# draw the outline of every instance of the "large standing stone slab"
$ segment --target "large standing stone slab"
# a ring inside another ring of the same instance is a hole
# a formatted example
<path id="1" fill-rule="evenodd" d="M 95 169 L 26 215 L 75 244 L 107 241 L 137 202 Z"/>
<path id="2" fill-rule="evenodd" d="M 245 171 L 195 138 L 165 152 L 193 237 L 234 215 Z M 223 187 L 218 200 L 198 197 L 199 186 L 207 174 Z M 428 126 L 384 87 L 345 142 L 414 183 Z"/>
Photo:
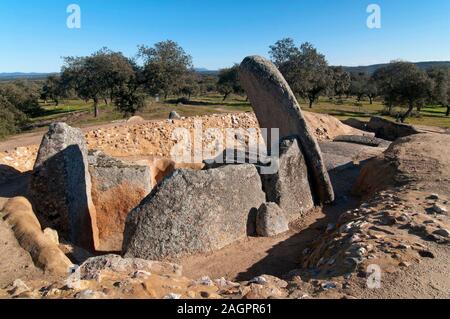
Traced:
<path id="1" fill-rule="evenodd" d="M 123 251 L 125 257 L 134 257 L 152 260 L 174 259 L 186 255 L 217 250 L 239 239 L 246 237 L 249 230 L 255 228 L 256 213 L 261 204 L 265 202 L 265 196 L 257 170 L 253 165 L 246 164 L 242 165 L 230 165 L 215 169 L 201 171 L 187 170 L 178 170 L 171 176 L 158 185 L 146 199 L 128 215 L 125 229 Z"/>
<path id="2" fill-rule="evenodd" d="M 275 203 L 284 211 L 289 221 L 295 220 L 299 218 L 314 207 L 314 201 L 310 185 L 307 166 L 303 155 L 300 149 L 296 137 L 289 139 L 285 139 L 280 142 L 280 149 L 278 163 L 278 169 L 276 173 L 272 174 L 261 174 L 261 177 L 267 201 Z"/>
<path id="3" fill-rule="evenodd" d="M 151 181 L 152 177 L 150 168 L 145 165 L 138 165 L 131 163 L 127 163 L 109 156 L 99 151 L 90 151 L 88 156 L 89 166 L 89 170 L 92 181 L 92 198 L 96 209 L 97 223 L 99 235 L 99 242 L 98 251 L 118 252 L 122 250 L 123 233 L 125 226 L 125 219 L 129 212 L 141 202 L 150 192 L 152 188 Z"/>
<path id="4" fill-rule="evenodd" d="M 93 251 L 98 243 L 95 208 L 91 196 L 91 179 L 88 171 L 87 148 L 83 133 L 79 129 L 73 128 L 63 122 L 50 125 L 49 130 L 43 137 L 36 161 L 30 184 L 30 195 L 38 217 L 44 227 L 50 227 L 56 229 L 63 236 L 74 244 Z"/>
<path id="5" fill-rule="evenodd" d="M 303 116 L 299 105 L 291 89 L 284 78 L 274 64 L 259 56 L 251 56 L 244 59 L 239 68 L 239 75 L 241 84 L 245 90 L 255 112 L 260 126 L 269 130 L 267 135 L 270 136 L 270 129 L 275 128 L 279 128 L 280 138 L 294 136 L 298 138 L 308 166 L 312 173 L 314 188 L 319 198 L 322 203 L 328 203 L 334 201 L 334 194 L 328 173 L 325 167 L 319 147 Z M 279 141 L 272 141 L 268 137 L 265 142 L 269 148 Z"/>

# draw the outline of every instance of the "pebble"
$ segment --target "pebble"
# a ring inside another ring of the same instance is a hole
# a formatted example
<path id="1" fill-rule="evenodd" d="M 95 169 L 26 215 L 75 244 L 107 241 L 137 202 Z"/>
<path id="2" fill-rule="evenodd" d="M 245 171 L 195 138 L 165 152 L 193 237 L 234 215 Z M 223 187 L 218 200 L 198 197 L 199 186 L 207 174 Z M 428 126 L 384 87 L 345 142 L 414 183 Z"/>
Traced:
<path id="1" fill-rule="evenodd" d="M 436 204 L 431 207 L 431 209 L 432 211 L 439 214 L 446 214 L 448 212 L 446 207 L 443 206 L 439 204 Z"/>
<path id="2" fill-rule="evenodd" d="M 28 292 L 31 290 L 21 279 L 16 279 L 9 288 L 8 291 L 12 296 L 17 296 L 23 293 Z"/>
<path id="3" fill-rule="evenodd" d="M 170 293 L 163 298 L 164 299 L 174 299 L 172 300 L 180 299 L 181 297 L 181 295 L 180 294 Z"/>
<path id="4" fill-rule="evenodd" d="M 433 232 L 433 234 L 438 235 L 443 237 L 448 238 L 450 237 L 450 231 L 446 229 L 438 229 Z"/>
<path id="5" fill-rule="evenodd" d="M 399 263 L 399 266 L 402 267 L 410 267 L 411 265 L 411 263 L 404 261 L 403 261 Z"/>
<path id="6" fill-rule="evenodd" d="M 338 286 L 335 283 L 331 282 L 326 282 L 328 283 L 324 283 L 320 286 L 325 290 L 332 289 L 334 289 Z"/>
<path id="7" fill-rule="evenodd" d="M 196 284 L 207 286 L 213 286 L 214 284 L 214 282 L 207 276 L 205 276 L 200 279 L 201 280 L 196 281 Z"/>
<path id="8" fill-rule="evenodd" d="M 267 283 L 267 279 L 262 276 L 257 276 L 259 277 L 256 277 L 249 281 L 249 283 L 253 283 L 261 285 L 266 285 Z"/>

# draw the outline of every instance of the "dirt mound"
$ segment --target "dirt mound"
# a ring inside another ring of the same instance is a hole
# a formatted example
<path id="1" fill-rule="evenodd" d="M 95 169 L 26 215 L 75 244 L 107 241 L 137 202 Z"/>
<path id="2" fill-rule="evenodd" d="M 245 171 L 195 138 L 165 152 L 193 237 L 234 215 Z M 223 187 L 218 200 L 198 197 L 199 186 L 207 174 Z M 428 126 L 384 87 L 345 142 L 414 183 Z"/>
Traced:
<path id="1" fill-rule="evenodd" d="M 144 157 L 148 158 L 161 157 L 170 157 L 170 151 L 176 142 L 172 137 L 173 129 L 182 127 L 193 130 L 195 121 L 201 121 L 203 131 L 209 128 L 218 128 L 222 131 L 226 128 L 240 128 L 244 129 L 259 128 L 255 115 L 251 113 L 240 113 L 236 114 L 220 114 L 192 117 L 176 120 L 150 121 L 139 123 L 130 123 L 111 125 L 94 129 L 86 133 L 86 137 L 89 149 L 100 150 L 111 156 L 126 158 L 133 158 Z M 318 141 L 331 140 L 340 135 L 362 135 L 367 133 L 353 128 L 342 123 L 334 117 L 327 115 L 304 112 L 305 118 Z M 17 147 L 4 152 L 0 152 L 0 163 L 14 168 L 22 172 L 32 170 L 37 153 L 38 145 L 21 146 L 18 139 Z"/>
<path id="2" fill-rule="evenodd" d="M 385 188 L 389 186 L 397 186 L 413 184 L 421 184 L 421 188 L 432 189 L 437 187 L 441 192 L 443 187 L 449 187 L 450 177 L 450 136 L 438 134 L 418 134 L 402 138 L 393 143 L 383 155 L 376 158 L 366 165 L 363 169 L 360 177 L 353 190 L 360 195 L 368 195 Z"/>
<path id="3" fill-rule="evenodd" d="M 411 297 L 446 297 L 450 283 L 448 276 L 449 269 L 448 262 L 450 218 L 448 213 L 450 181 L 450 136 L 435 134 L 419 134 L 400 139 L 393 143 L 384 154 L 371 161 L 364 167 L 358 180 L 354 187 L 354 191 L 363 194 L 366 199 L 357 209 L 350 210 L 340 216 L 337 223 L 329 224 L 324 236 L 320 238 L 305 251 L 302 260 L 302 265 L 310 277 L 326 279 L 332 278 L 336 284 L 345 286 L 347 291 L 359 296 L 382 298 Z M 375 273 L 380 274 L 381 282 L 375 283 L 377 289 L 367 289 Z M 414 271 L 414 291 L 411 291 L 407 274 Z M 429 284 L 430 280 L 440 282 L 431 288 Z M 354 273 L 358 274 L 357 278 L 351 279 Z M 397 285 L 385 284 L 395 282 Z"/>
<path id="4" fill-rule="evenodd" d="M 373 134 L 363 131 L 357 129 L 342 123 L 341 121 L 334 117 L 326 114 L 322 114 L 307 112 L 303 112 L 305 119 L 319 141 L 329 140 L 333 140 L 337 137 L 341 135 L 365 135 L 372 136 Z"/>

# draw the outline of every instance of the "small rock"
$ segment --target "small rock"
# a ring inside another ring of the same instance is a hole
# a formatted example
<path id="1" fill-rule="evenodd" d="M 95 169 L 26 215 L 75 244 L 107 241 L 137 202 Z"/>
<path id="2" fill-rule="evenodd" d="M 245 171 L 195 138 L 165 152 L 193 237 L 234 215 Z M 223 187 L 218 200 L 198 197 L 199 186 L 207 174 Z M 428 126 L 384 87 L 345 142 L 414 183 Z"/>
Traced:
<path id="1" fill-rule="evenodd" d="M 13 296 L 18 296 L 24 293 L 31 291 L 31 289 L 20 279 L 16 279 L 12 284 L 7 290 L 9 294 L 10 294 Z"/>
<path id="2" fill-rule="evenodd" d="M 74 296 L 78 299 L 102 299 L 106 298 L 106 295 L 102 292 L 96 291 L 89 289 L 88 289 L 81 291 Z"/>
<path id="3" fill-rule="evenodd" d="M 256 277 L 249 281 L 249 283 L 254 283 L 260 285 L 266 285 L 268 283 L 266 278 L 262 276 L 257 276 L 259 277 Z"/>
<path id="4" fill-rule="evenodd" d="M 404 261 L 403 261 L 399 263 L 399 266 L 402 267 L 410 267 L 411 265 L 411 263 Z"/>
<path id="5" fill-rule="evenodd" d="M 215 281 L 216 285 L 222 288 L 227 287 L 239 287 L 240 285 L 241 284 L 237 283 L 227 280 L 223 277 L 219 279 L 216 279 Z"/>
<path id="6" fill-rule="evenodd" d="M 324 283 L 320 286 L 325 290 L 334 289 L 337 287 L 335 283 L 331 282 L 326 282 L 328 283 Z"/>
<path id="7" fill-rule="evenodd" d="M 179 114 L 175 111 L 171 111 L 169 115 L 169 120 L 179 119 L 181 118 Z"/>
<path id="8" fill-rule="evenodd" d="M 431 195 L 426 198 L 426 199 L 437 200 L 439 199 L 439 195 L 435 194 L 431 194 Z"/>
<path id="9" fill-rule="evenodd" d="M 145 279 L 150 277 L 151 275 L 151 273 L 146 271 L 139 270 L 135 272 L 131 275 L 132 278 L 137 279 Z"/>
<path id="10" fill-rule="evenodd" d="M 163 298 L 164 299 L 180 299 L 181 297 L 181 295 L 173 293 L 170 293 Z"/>
<path id="11" fill-rule="evenodd" d="M 439 204 L 436 204 L 431 207 L 431 209 L 432 211 L 438 214 L 446 214 L 448 212 L 446 207 L 443 206 Z"/>
<path id="12" fill-rule="evenodd" d="M 404 250 L 403 249 L 407 250 L 405 249 L 410 249 L 411 247 L 411 246 L 404 244 L 400 244 L 396 246 L 396 248 Z"/>
<path id="13" fill-rule="evenodd" d="M 289 229 L 288 221 L 284 213 L 278 205 L 274 203 L 264 203 L 258 210 L 256 221 L 256 228 L 258 236 L 267 237 L 271 237 L 288 231 Z"/>
<path id="14" fill-rule="evenodd" d="M 422 250 L 418 252 L 421 257 L 426 258 L 435 258 L 434 254 L 431 252 L 427 250 Z"/>
<path id="15" fill-rule="evenodd" d="M 201 291 L 200 294 L 201 297 L 204 298 L 208 298 L 212 295 L 210 293 L 205 291 Z"/>
<path id="16" fill-rule="evenodd" d="M 207 276 L 205 276 L 200 279 L 196 281 L 196 284 L 207 286 L 213 286 L 214 284 L 214 282 Z"/>
<path id="17" fill-rule="evenodd" d="M 450 237 L 450 231 L 446 229 L 438 229 L 433 232 L 433 234 L 438 235 L 443 237 L 448 238 Z"/>

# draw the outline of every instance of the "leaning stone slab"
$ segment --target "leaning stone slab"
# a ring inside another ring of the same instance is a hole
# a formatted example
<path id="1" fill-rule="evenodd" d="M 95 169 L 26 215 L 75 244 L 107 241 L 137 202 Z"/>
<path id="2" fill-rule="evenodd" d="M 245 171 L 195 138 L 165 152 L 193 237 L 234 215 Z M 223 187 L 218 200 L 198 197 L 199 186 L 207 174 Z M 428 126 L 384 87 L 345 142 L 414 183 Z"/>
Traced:
<path id="1" fill-rule="evenodd" d="M 96 209 L 97 223 L 99 238 L 99 244 L 96 251 L 120 252 L 122 248 L 123 234 L 127 214 L 135 207 L 150 193 L 152 187 L 151 182 L 152 177 L 150 168 L 145 165 L 138 165 L 124 162 L 109 156 L 99 151 L 90 151 L 88 155 L 89 169 L 92 182 L 92 196 L 94 205 Z"/>
<path id="2" fill-rule="evenodd" d="M 319 147 L 303 116 L 299 105 L 291 89 L 284 78 L 274 64 L 259 56 L 251 56 L 244 59 L 240 66 L 239 73 L 240 81 L 247 94 L 258 119 L 260 127 L 268 129 L 266 143 L 269 149 L 273 144 L 279 142 L 270 140 L 270 129 L 278 127 L 281 138 L 295 136 L 298 138 L 308 166 L 313 177 L 313 184 L 319 198 L 322 203 L 328 203 L 334 201 L 334 194 L 328 173 L 325 167 Z"/>
<path id="3" fill-rule="evenodd" d="M 303 155 L 300 149 L 296 138 L 281 140 L 280 147 L 279 157 L 277 165 L 278 168 L 275 174 L 261 174 L 261 177 L 267 201 L 278 204 L 285 213 L 289 221 L 297 220 L 314 207 L 314 200 L 310 185 L 307 166 Z"/>
<path id="4" fill-rule="evenodd" d="M 212 252 L 245 237 L 250 230 L 255 228 L 256 212 L 259 206 L 265 202 L 265 195 L 262 190 L 261 181 L 255 166 L 247 164 L 225 166 L 220 168 L 200 171 L 188 170 L 177 170 L 168 178 L 158 185 L 146 199 L 127 216 L 124 236 L 123 253 L 125 257 L 133 257 L 154 260 L 174 259 L 186 255 L 205 252 Z"/>
<path id="5" fill-rule="evenodd" d="M 61 235 L 76 245 L 92 251 L 98 245 L 98 239 L 95 208 L 91 196 L 91 179 L 88 171 L 87 148 L 83 133 L 79 129 L 73 128 L 64 123 L 50 124 L 49 130 L 43 137 L 38 153 L 30 183 L 30 195 L 38 217 L 44 227 L 50 227 L 57 230 Z"/>

